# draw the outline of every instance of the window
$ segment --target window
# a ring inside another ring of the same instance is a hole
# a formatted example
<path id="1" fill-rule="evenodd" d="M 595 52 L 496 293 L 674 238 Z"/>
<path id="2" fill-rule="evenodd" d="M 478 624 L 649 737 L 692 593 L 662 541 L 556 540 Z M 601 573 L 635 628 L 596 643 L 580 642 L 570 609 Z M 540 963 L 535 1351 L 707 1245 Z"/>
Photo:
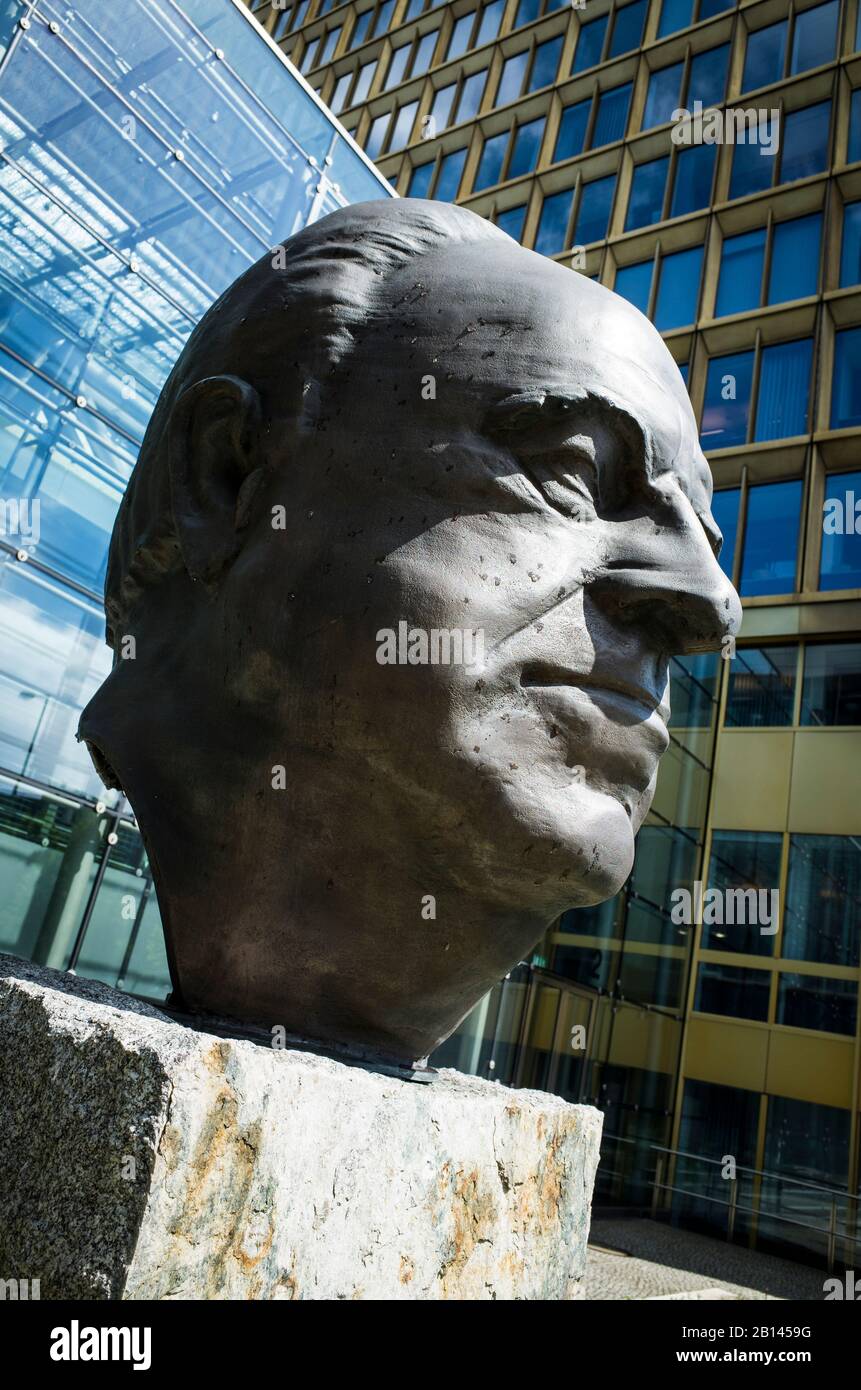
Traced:
<path id="1" fill-rule="evenodd" d="M 850 1124 L 851 1114 L 849 1110 L 777 1096 L 769 1096 L 763 1168 L 821 1186 L 825 1184 L 846 1187 L 848 1173 Z M 763 1181 L 763 1199 L 770 1194 L 776 1202 L 781 1190 L 775 1185 L 771 1195 Z"/>
<path id="2" fill-rule="evenodd" d="M 839 8 L 838 0 L 828 0 L 828 3 L 795 13 L 791 68 L 793 74 L 805 71 L 831 61 L 835 55 Z"/>
<path id="3" fill-rule="evenodd" d="M 651 313 L 657 327 L 663 332 L 695 322 L 702 262 L 703 247 L 698 246 L 689 249 L 664 255 L 658 262 L 647 261 L 620 268 L 617 272 L 614 289 L 647 315 Z M 655 282 L 654 308 L 651 295 L 653 278 Z"/>
<path id="4" fill-rule="evenodd" d="M 540 117 L 519 127 L 515 126 L 485 140 L 481 158 L 472 191 L 477 191 L 531 171 L 535 166 L 544 129 L 544 118 Z"/>
<path id="5" fill-rule="evenodd" d="M 498 34 L 505 7 L 505 0 L 491 0 L 491 2 L 456 19 L 453 28 L 445 60 L 451 60 L 474 48 L 479 47 L 493 40 Z"/>
<path id="6" fill-rule="evenodd" d="M 388 90 L 397 85 L 404 79 L 411 48 L 411 43 L 406 43 L 392 52 L 391 58 L 384 85 L 384 90 Z"/>
<path id="7" fill-rule="evenodd" d="M 514 239 L 520 241 L 522 234 L 526 211 L 525 203 L 497 213 L 495 224 Z"/>
<path id="8" fill-rule="evenodd" d="M 679 150 L 676 155 L 673 179 L 673 191 L 670 208 L 670 216 L 675 217 L 707 207 L 711 200 L 711 194 L 717 150 L 716 146 L 702 144 Z"/>
<path id="9" fill-rule="evenodd" d="M 778 982 L 777 1022 L 783 1025 L 854 1036 L 856 1028 L 858 986 L 854 982 L 793 973 L 781 973 Z"/>
<path id="10" fill-rule="evenodd" d="M 350 37 L 348 48 L 351 49 L 358 47 L 369 37 L 371 24 L 374 14 L 373 7 L 358 16 Z"/>
<path id="11" fill-rule="evenodd" d="M 612 143 L 623 138 L 625 134 L 633 83 L 627 83 L 598 94 L 597 101 L 597 111 L 590 146 L 595 148 Z"/>
<path id="12" fill-rule="evenodd" d="M 421 198 L 429 197 L 432 182 L 436 169 L 436 161 L 432 160 L 421 165 L 415 166 L 412 170 L 407 190 L 407 196 Z"/>
<path id="13" fill-rule="evenodd" d="M 389 90 L 411 76 L 423 75 L 431 66 L 439 31 L 435 29 L 423 36 L 407 42 L 393 51 L 383 90 Z"/>
<path id="14" fill-rule="evenodd" d="M 561 35 L 536 45 L 535 52 L 527 90 L 533 92 L 552 84 L 555 80 L 562 48 L 563 39 Z"/>
<path id="15" fill-rule="evenodd" d="M 806 71 L 831 61 L 835 57 L 839 6 L 838 0 L 829 0 L 824 4 L 796 13 L 793 19 L 785 19 L 754 31 L 748 35 L 741 91 L 746 92 L 778 82 L 785 76 Z M 789 36 L 791 23 L 793 27 L 791 41 Z"/>
<path id="16" fill-rule="evenodd" d="M 671 691 L 670 696 L 671 711 L 670 727 L 685 729 L 710 728 L 717 707 L 718 675 L 719 660 L 716 653 L 704 653 L 672 658 L 670 664 Z"/>
<path id="17" fill-rule="evenodd" d="M 843 229 L 840 270 L 840 286 L 845 287 L 861 283 L 861 200 L 845 205 L 843 212 Z"/>
<path id="18" fill-rule="evenodd" d="M 615 11 L 608 56 L 616 57 L 640 47 L 644 24 L 648 8 L 648 0 L 634 0 L 634 2 L 618 8 Z"/>
<path id="19" fill-rule="evenodd" d="M 342 30 L 340 25 L 329 30 L 325 37 L 321 40 L 320 51 L 317 56 L 316 65 L 327 63 L 333 56 L 339 40 Z"/>
<path id="20" fill-rule="evenodd" d="M 784 914 L 781 954 L 783 958 L 854 967 L 859 965 L 859 942 L 861 938 L 861 845 L 854 836 L 791 835 L 789 852 L 789 873 Z"/>
<path id="21" fill-rule="evenodd" d="M 388 111 L 373 119 L 365 144 L 366 152 L 371 160 L 375 159 L 383 152 L 386 141 L 386 136 L 392 116 L 392 112 Z"/>
<path id="22" fill-rule="evenodd" d="M 763 278 L 766 259 L 770 264 L 765 302 L 771 304 L 815 294 L 818 289 L 822 216 L 817 213 L 773 225 L 770 231 L 763 228 L 726 238 L 723 244 L 715 312 L 717 317 L 744 312 L 761 306 L 763 299 Z"/>
<path id="23" fill-rule="evenodd" d="M 614 288 L 615 292 L 625 298 L 646 315 L 649 309 L 653 271 L 653 261 L 650 259 L 646 261 L 619 268 L 616 273 Z"/>
<path id="24" fill-rule="evenodd" d="M 454 201 L 457 195 L 466 159 L 466 146 L 445 155 L 439 154 L 434 158 L 413 168 L 407 190 L 407 197 L 433 197 L 442 201 Z"/>
<path id="25" fill-rule="evenodd" d="M 770 920 L 771 907 L 775 900 L 770 894 L 779 887 L 782 838 L 781 833 L 726 830 L 714 830 L 709 864 L 708 887 L 718 889 L 722 895 L 723 912 L 711 911 L 704 903 L 703 944 L 706 949 L 728 951 L 752 955 L 771 956 L 775 922 Z M 753 921 L 751 890 L 757 893 L 757 921 Z M 707 922 L 705 916 L 722 916 L 724 921 Z M 765 909 L 760 921 L 759 906 L 761 900 Z M 770 895 L 760 900 L 760 892 Z"/>
<path id="26" fill-rule="evenodd" d="M 765 228 L 725 238 L 722 248 L 715 312 L 717 317 L 740 313 L 761 305 L 766 239 Z"/>
<path id="27" fill-rule="evenodd" d="M 725 574 L 732 580 L 736 546 L 740 501 L 740 488 L 716 490 L 712 499 L 712 514 L 723 536 L 723 543 L 719 557 L 719 564 Z"/>
<path id="28" fill-rule="evenodd" d="M 830 427 L 836 429 L 861 425 L 861 328 L 842 329 L 836 333 L 832 389 L 832 401 Z"/>
<path id="29" fill-rule="evenodd" d="M 591 98 L 563 109 L 553 158 L 555 162 L 578 155 L 583 152 L 593 102 Z"/>
<path id="30" fill-rule="evenodd" d="M 823 516 L 823 531 L 819 583 L 820 590 L 829 590 L 861 587 L 861 471 L 827 475 Z"/>
<path id="31" fill-rule="evenodd" d="M 446 128 L 450 121 L 456 90 L 456 82 L 436 90 L 430 113 L 431 128 L 435 134 Z"/>
<path id="32" fill-rule="evenodd" d="M 608 16 L 604 15 L 599 18 L 580 25 L 572 72 L 576 74 L 584 71 L 600 62 L 608 25 Z"/>
<path id="33" fill-rule="evenodd" d="M 852 642 L 809 645 L 805 650 L 800 723 L 805 726 L 861 725 L 861 644 Z M 861 930 L 861 913 L 857 918 Z"/>
<path id="34" fill-rule="evenodd" d="M 532 22 L 543 14 L 548 14 L 562 8 L 567 0 L 520 0 L 514 23 L 514 29 Z"/>
<path id="35" fill-rule="evenodd" d="M 749 489 L 739 592 L 744 596 L 794 593 L 802 488 L 800 480 L 755 485 Z"/>
<path id="36" fill-rule="evenodd" d="M 399 107 L 388 147 L 393 151 L 400 149 L 409 142 L 418 108 L 418 100 Z"/>
<path id="37" fill-rule="evenodd" d="M 680 61 L 651 73 L 642 125 L 643 130 L 671 121 L 674 110 L 684 108 L 692 111 L 697 100 L 705 109 L 723 102 L 726 86 L 730 45 L 727 43 L 696 55 L 691 62 L 687 82 L 684 76 L 685 64 Z"/>
<path id="38" fill-rule="evenodd" d="M 669 164 L 669 156 L 664 156 L 635 166 L 632 181 L 625 225 L 626 232 L 662 220 L 666 181 Z"/>
<path id="39" fill-rule="evenodd" d="M 658 38 L 665 37 L 691 25 L 713 17 L 734 6 L 735 0 L 696 0 L 663 0 L 658 31 Z"/>
<path id="40" fill-rule="evenodd" d="M 742 91 L 747 92 L 779 81 L 784 76 L 786 61 L 788 20 L 783 20 L 750 33 L 748 36 L 742 82 Z"/>
<path id="41" fill-rule="evenodd" d="M 455 20 L 446 56 L 447 61 L 457 58 L 467 51 L 470 45 L 470 38 L 475 25 L 476 12 L 472 11 L 467 14 Z"/>
<path id="42" fill-rule="evenodd" d="M 766 646 L 758 648 L 738 648 L 730 664 L 725 723 L 727 727 L 784 727 L 792 724 L 796 680 L 797 646 Z"/>
<path id="43" fill-rule="evenodd" d="M 344 107 L 347 94 L 353 83 L 355 75 L 354 71 L 350 71 L 340 76 L 337 80 L 328 104 L 332 112 L 336 114 L 340 113 Z"/>
<path id="44" fill-rule="evenodd" d="M 496 97 L 495 106 L 501 106 L 515 100 L 520 96 L 551 84 L 555 80 L 562 44 L 562 35 L 513 55 L 504 61 Z"/>
<path id="45" fill-rule="evenodd" d="M 810 376 L 812 359 L 812 339 L 802 339 L 790 343 L 770 345 L 761 349 L 759 377 L 753 438 L 758 441 L 789 437 L 807 432 L 808 426 Z M 701 432 L 703 448 L 723 448 L 744 444 L 749 440 L 754 372 L 754 350 L 709 359 Z"/>
<path id="46" fill-rule="evenodd" d="M 467 77 L 463 80 L 457 105 L 455 119 L 460 123 L 471 119 L 478 113 L 481 103 L 486 81 L 488 68 L 484 68 L 478 72 Z"/>
<path id="47" fill-rule="evenodd" d="M 505 131 L 500 134 L 485 140 L 479 165 L 472 190 L 476 191 L 496 184 L 502 181 L 502 171 L 507 150 L 510 139 L 510 131 Z"/>
<path id="48" fill-rule="evenodd" d="M 766 970 L 741 968 L 722 963 L 704 963 L 699 966 L 694 1011 L 764 1021 L 768 1019 L 770 972 Z"/>
<path id="49" fill-rule="evenodd" d="M 543 116 L 515 128 L 511 156 L 506 178 L 513 179 L 533 170 L 536 166 L 544 129 L 544 118 Z"/>
<path id="50" fill-rule="evenodd" d="M 766 189 L 777 183 L 786 183 L 821 172 L 827 168 L 829 160 L 830 100 L 786 113 L 779 124 L 779 137 L 770 115 L 762 120 L 757 130 L 746 130 L 747 143 L 735 143 L 729 197 L 736 198 Z"/>
<path id="51" fill-rule="evenodd" d="M 849 132 L 847 155 L 847 163 L 857 163 L 861 157 L 861 88 L 856 88 L 851 92 Z"/>
<path id="52" fill-rule="evenodd" d="M 534 249 L 545 255 L 557 254 L 575 244 L 581 245 L 603 239 L 607 232 L 615 183 L 615 174 L 587 183 L 580 183 L 576 189 L 569 189 L 544 197 Z"/>
<path id="53" fill-rule="evenodd" d="M 378 60 L 374 58 L 359 69 L 356 85 L 351 97 L 350 104 L 357 105 L 365 100 L 372 83 Z"/>
<path id="54" fill-rule="evenodd" d="M 554 156 L 554 162 L 578 155 L 588 148 L 596 148 L 623 138 L 626 128 L 632 88 L 632 84 L 627 83 L 603 92 L 596 91 L 592 97 L 563 109 Z M 591 123 L 592 136 L 587 142 Z"/>
<path id="55" fill-rule="evenodd" d="M 525 50 L 508 58 L 504 61 L 495 103 L 498 106 L 506 104 L 517 99 L 522 93 L 528 68 L 530 55 L 529 50 Z"/>

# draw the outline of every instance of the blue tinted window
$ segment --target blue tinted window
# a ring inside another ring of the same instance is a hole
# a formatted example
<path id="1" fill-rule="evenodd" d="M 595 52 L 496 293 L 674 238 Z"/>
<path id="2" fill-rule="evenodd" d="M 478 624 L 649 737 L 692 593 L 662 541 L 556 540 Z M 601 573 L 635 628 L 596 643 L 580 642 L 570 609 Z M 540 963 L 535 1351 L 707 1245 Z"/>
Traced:
<path id="1" fill-rule="evenodd" d="M 604 238 L 607 234 L 615 184 L 615 174 L 593 181 L 582 186 L 574 234 L 574 242 L 579 245 L 585 245 Z"/>
<path id="2" fill-rule="evenodd" d="M 774 179 L 777 155 L 783 132 L 769 116 L 755 132 L 747 128 L 745 143 L 734 142 L 730 191 L 730 198 L 742 197 L 770 187 Z M 736 129 L 737 137 L 741 133 Z"/>
<path id="3" fill-rule="evenodd" d="M 701 245 L 664 256 L 661 263 L 654 319 L 657 329 L 664 331 L 694 323 L 696 318 L 703 249 Z"/>
<path id="4" fill-rule="evenodd" d="M 598 110 L 591 144 L 593 149 L 623 138 L 626 126 L 632 88 L 632 84 L 628 83 L 603 93 L 599 97 Z"/>
<path id="5" fill-rule="evenodd" d="M 592 102 L 590 98 L 563 109 L 554 156 L 554 162 L 578 155 L 583 151 L 585 136 Z"/>
<path id="6" fill-rule="evenodd" d="M 775 890 L 779 887 L 782 837 L 779 833 L 721 829 L 713 832 L 707 885 L 725 892 L 740 889 Z M 703 945 L 708 948 L 763 956 L 772 955 L 774 937 L 761 932 L 759 924 L 748 923 L 703 924 Z"/>
<path id="7" fill-rule="evenodd" d="M 525 50 L 506 59 L 504 63 L 496 98 L 496 105 L 499 106 L 515 100 L 520 96 L 523 86 L 529 59 L 529 51 Z"/>
<path id="8" fill-rule="evenodd" d="M 715 145 L 701 144 L 680 150 L 676 163 L 673 193 L 670 216 L 676 217 L 708 206 L 711 200 L 711 193 L 717 149 Z"/>
<path id="9" fill-rule="evenodd" d="M 544 197 L 534 249 L 542 254 L 553 255 L 567 248 L 567 229 L 573 194 L 572 188 Z"/>
<path id="10" fill-rule="evenodd" d="M 457 85 L 453 83 L 437 90 L 431 110 L 431 114 L 437 132 L 445 129 L 450 121 L 452 105 Z"/>
<path id="11" fill-rule="evenodd" d="M 437 200 L 452 201 L 456 199 L 466 159 L 466 148 L 447 154 L 440 163 L 440 171 L 434 196 Z"/>
<path id="12" fill-rule="evenodd" d="M 477 114 L 482 99 L 487 73 L 486 68 L 468 77 L 463 85 L 461 96 L 458 106 L 457 117 L 458 122 L 469 120 Z"/>
<path id="13" fill-rule="evenodd" d="M 429 192 L 436 163 L 432 160 L 424 164 L 417 166 L 413 169 L 408 187 L 408 196 L 421 198 L 429 196 Z"/>
<path id="14" fill-rule="evenodd" d="M 763 1021 L 768 1019 L 771 974 L 768 970 L 734 967 L 725 963 L 706 963 L 699 964 L 694 1008 L 696 1012 Z"/>
<path id="15" fill-rule="evenodd" d="M 753 231 L 726 238 L 723 243 L 715 312 L 716 318 L 747 311 L 760 306 L 766 235 L 765 229 L 757 229 Z"/>
<path id="16" fill-rule="evenodd" d="M 853 1036 L 856 1031 L 858 986 L 852 981 L 831 979 L 797 973 L 784 972 L 778 975 L 778 994 L 776 1020 L 782 1025 Z"/>
<path id="17" fill-rule="evenodd" d="M 698 21 L 701 22 L 722 13 L 733 7 L 735 0 L 701 0 L 698 13 Z"/>
<path id="18" fill-rule="evenodd" d="M 399 149 L 408 143 L 418 107 L 418 101 L 406 105 L 399 109 L 390 142 L 390 149 L 395 150 Z"/>
<path id="19" fill-rule="evenodd" d="M 492 40 L 498 35 L 502 18 L 505 8 L 506 0 L 493 0 L 493 3 L 486 5 L 483 11 L 475 46 L 479 47 Z"/>
<path id="20" fill-rule="evenodd" d="M 707 449 L 722 448 L 746 443 L 751 394 L 754 355 L 752 351 L 711 358 L 708 365 L 701 431 L 702 448 Z"/>
<path id="21" fill-rule="evenodd" d="M 496 225 L 517 241 L 521 240 L 525 218 L 526 203 L 496 214 Z"/>
<path id="22" fill-rule="evenodd" d="M 806 217 L 776 224 L 773 235 L 772 258 L 769 281 L 768 304 L 774 304 L 815 294 L 818 288 L 820 256 L 821 214 L 817 213 Z"/>
<path id="23" fill-rule="evenodd" d="M 748 37 L 742 84 L 742 91 L 750 91 L 779 81 L 783 74 L 785 62 L 787 31 L 787 21 L 783 20 L 751 33 Z"/>
<path id="24" fill-rule="evenodd" d="M 643 131 L 670 121 L 673 112 L 678 108 L 684 64 L 679 62 L 653 72 L 650 76 L 642 124 Z"/>
<path id="25" fill-rule="evenodd" d="M 828 163 L 828 144 L 830 117 L 830 100 L 789 113 L 785 116 L 781 143 L 782 147 L 781 182 L 788 182 L 820 172 L 826 168 Z"/>
<path id="26" fill-rule="evenodd" d="M 648 0 L 635 0 L 635 3 L 624 6 L 616 10 L 612 36 L 609 52 L 610 58 L 621 55 L 639 47 L 641 42 L 644 23 L 648 6 Z"/>
<path id="27" fill-rule="evenodd" d="M 861 88 L 857 88 L 852 91 L 850 106 L 850 119 L 847 158 L 847 163 L 854 163 L 861 159 Z"/>
<path id="28" fill-rule="evenodd" d="M 419 75 L 424 76 L 431 65 L 439 34 L 439 30 L 434 30 L 420 38 L 411 70 L 411 76 Z"/>
<path id="29" fill-rule="evenodd" d="M 858 908 L 861 903 L 861 845 L 855 836 L 793 835 L 790 840 L 788 880 L 781 947 L 784 958 L 857 967 L 859 962 Z M 810 658 L 821 653 L 837 654 L 839 646 L 808 647 L 805 660 L 805 693 L 807 688 L 807 669 Z M 853 673 L 857 684 L 859 672 L 856 647 Z"/>
<path id="30" fill-rule="evenodd" d="M 664 37 L 686 27 L 691 23 L 694 0 L 663 0 L 661 15 L 658 32 L 658 37 Z"/>
<path id="31" fill-rule="evenodd" d="M 402 19 L 402 23 L 412 19 L 416 17 L 423 12 L 425 5 L 425 0 L 410 0 Z"/>
<path id="32" fill-rule="evenodd" d="M 506 130 L 500 134 L 485 140 L 481 158 L 473 187 L 477 190 L 492 186 L 500 181 L 503 163 L 509 139 L 510 132 Z"/>
<path id="33" fill-rule="evenodd" d="M 530 171 L 535 167 L 544 129 L 544 116 L 517 128 L 513 151 L 506 178 L 512 179 Z"/>
<path id="34" fill-rule="evenodd" d="M 535 20 L 540 16 L 541 6 L 541 0 L 520 0 L 516 14 L 515 27 L 519 27 Z"/>
<path id="35" fill-rule="evenodd" d="M 723 536 L 723 544 L 719 558 L 719 563 L 724 573 L 731 579 L 736 548 L 736 539 L 740 498 L 740 488 L 717 490 L 713 495 L 711 507 L 712 514 Z"/>
<path id="36" fill-rule="evenodd" d="M 648 225 L 659 220 L 662 214 L 664 191 L 669 160 L 669 156 L 665 156 L 634 167 L 625 226 L 625 231 Z"/>
<path id="37" fill-rule="evenodd" d="M 448 60 L 454 59 L 466 52 L 475 18 L 475 11 L 470 12 L 456 20 L 453 27 L 446 56 Z"/>
<path id="38" fill-rule="evenodd" d="M 834 429 L 861 425 L 861 328 L 851 328 L 838 331 L 835 338 L 835 354 L 833 376 L 831 417 L 830 427 Z"/>
<path id="39" fill-rule="evenodd" d="M 349 46 L 351 49 L 356 47 L 363 43 L 368 34 L 371 19 L 373 15 L 373 7 L 359 15 L 352 33 Z"/>
<path id="40" fill-rule="evenodd" d="M 797 13 L 793 42 L 791 72 L 798 73 L 829 62 L 834 58 L 836 45 L 839 5 L 837 0 L 830 0 L 828 3 Z"/>
<path id="41" fill-rule="evenodd" d="M 686 107 L 692 111 L 695 101 L 700 101 L 704 108 L 720 104 L 723 100 L 726 87 L 730 45 L 727 43 L 696 55 L 691 62 L 690 78 L 686 100 Z"/>
<path id="42" fill-rule="evenodd" d="M 328 62 L 331 58 L 337 45 L 341 32 L 341 25 L 329 31 L 322 47 L 321 55 L 318 61 L 322 63 Z"/>
<path id="43" fill-rule="evenodd" d="M 754 438 L 758 441 L 789 437 L 806 433 L 808 429 L 810 374 L 812 355 L 812 339 L 803 339 L 798 341 L 768 346 L 762 349 L 755 431 Z"/>
<path id="44" fill-rule="evenodd" d="M 355 90 L 352 95 L 351 104 L 354 106 L 365 100 L 371 84 L 377 64 L 377 60 L 373 59 L 360 68 Z"/>
<path id="45" fill-rule="evenodd" d="M 759 648 L 744 647 L 737 650 L 730 666 L 725 722 L 728 727 L 785 727 L 792 724 L 797 666 L 797 646 L 768 646 Z"/>
<path id="46" fill-rule="evenodd" d="M 615 292 L 630 302 L 642 312 L 647 314 L 650 293 L 653 265 L 653 260 L 649 260 L 617 269 L 614 288 Z"/>
<path id="47" fill-rule="evenodd" d="M 366 152 L 373 161 L 382 151 L 386 134 L 391 118 L 391 112 L 386 112 L 373 120 L 365 145 Z"/>
<path id="48" fill-rule="evenodd" d="M 841 257 L 840 284 L 843 287 L 861 283 L 861 201 L 845 205 L 843 215 L 843 235 Z"/>
<path id="49" fill-rule="evenodd" d="M 562 47 L 562 35 L 537 45 L 535 56 L 527 90 L 531 92 L 551 84 L 555 79 Z"/>
<path id="50" fill-rule="evenodd" d="M 750 596 L 792 593 L 795 588 L 796 555 L 799 530 L 802 484 L 799 479 L 786 482 L 759 485 L 749 488 L 740 585 L 740 594 Z"/>
<path id="51" fill-rule="evenodd" d="M 605 15 L 586 24 L 581 24 L 572 72 L 579 73 L 595 65 L 600 61 L 609 16 Z"/>
<path id="52" fill-rule="evenodd" d="M 823 529 L 819 589 L 826 590 L 861 587 L 861 471 L 827 476 L 823 516 Z M 861 689 L 857 663 L 853 677 L 856 691 Z M 831 722 L 851 722 L 845 718 Z M 857 716 L 854 722 L 861 722 Z"/>

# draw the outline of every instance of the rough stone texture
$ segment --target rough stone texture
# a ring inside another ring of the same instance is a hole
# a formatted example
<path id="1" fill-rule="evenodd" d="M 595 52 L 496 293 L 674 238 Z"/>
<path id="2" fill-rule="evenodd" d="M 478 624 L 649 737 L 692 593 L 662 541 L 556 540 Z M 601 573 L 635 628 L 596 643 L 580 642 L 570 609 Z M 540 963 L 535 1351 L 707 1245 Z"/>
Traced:
<path id="1" fill-rule="evenodd" d="M 446 1070 L 430 1084 L 411 1083 L 317 1056 L 193 1030 L 107 987 L 0 955 L 0 1278 L 40 1278 L 42 1298 L 568 1299 L 581 1297 L 591 1198 L 601 1127 L 600 1113 L 541 1092 L 516 1091 Z"/>

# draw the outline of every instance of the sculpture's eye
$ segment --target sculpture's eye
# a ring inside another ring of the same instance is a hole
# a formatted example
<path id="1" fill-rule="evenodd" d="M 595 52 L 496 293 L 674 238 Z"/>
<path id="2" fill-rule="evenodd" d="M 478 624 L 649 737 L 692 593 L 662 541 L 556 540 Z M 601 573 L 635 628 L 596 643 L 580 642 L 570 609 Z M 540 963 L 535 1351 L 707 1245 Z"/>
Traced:
<path id="1" fill-rule="evenodd" d="M 565 515 L 577 520 L 585 520 L 597 515 L 600 502 L 600 487 L 598 471 L 594 458 L 587 448 L 572 441 L 528 457 L 528 471 L 548 501 Z"/>

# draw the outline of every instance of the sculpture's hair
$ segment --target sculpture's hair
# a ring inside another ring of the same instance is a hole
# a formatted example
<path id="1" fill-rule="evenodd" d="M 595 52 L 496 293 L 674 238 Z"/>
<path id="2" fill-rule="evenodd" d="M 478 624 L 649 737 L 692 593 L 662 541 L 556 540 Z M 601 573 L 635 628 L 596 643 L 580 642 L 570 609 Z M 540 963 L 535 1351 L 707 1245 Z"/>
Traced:
<path id="1" fill-rule="evenodd" d="M 282 242 L 283 252 L 270 251 L 235 281 L 208 310 L 191 335 L 160 394 L 113 529 L 105 590 L 108 643 L 113 646 L 144 590 L 183 565 L 173 514 L 166 440 L 172 412 L 184 390 L 206 377 L 227 374 L 245 378 L 259 392 L 264 408 L 277 398 L 279 412 L 312 416 L 333 372 L 351 353 L 359 337 L 392 312 L 387 278 L 422 256 L 450 245 L 510 239 L 499 229 L 465 209 L 449 204 L 409 199 L 387 200 L 344 207 Z M 277 322 L 277 333 L 262 331 L 263 325 Z M 278 343 L 277 355 L 270 350 L 273 340 Z"/>

